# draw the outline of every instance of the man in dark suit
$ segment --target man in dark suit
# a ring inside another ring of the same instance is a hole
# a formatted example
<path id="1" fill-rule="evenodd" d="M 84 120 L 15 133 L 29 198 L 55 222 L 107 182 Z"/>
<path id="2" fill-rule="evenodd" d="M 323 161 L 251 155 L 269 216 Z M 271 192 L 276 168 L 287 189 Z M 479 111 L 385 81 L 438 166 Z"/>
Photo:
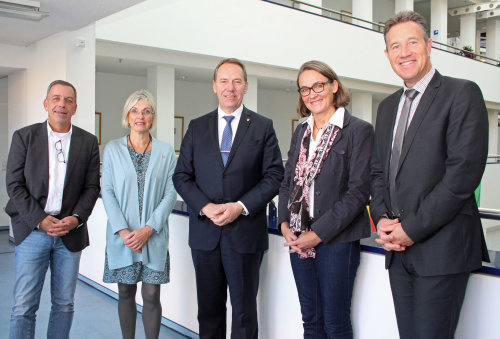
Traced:
<path id="1" fill-rule="evenodd" d="M 7 166 L 6 180 L 8 194 L 10 199 L 5 209 L 11 218 L 15 244 L 15 269 L 14 302 L 12 309 L 10 325 L 10 338 L 23 339 L 35 337 L 35 320 L 45 277 L 49 264 L 51 269 L 51 287 L 52 305 L 47 334 L 47 338 L 69 338 L 74 309 L 74 295 L 77 280 L 81 250 L 89 245 L 86 221 L 91 213 L 100 190 L 98 141 L 95 136 L 71 124 L 71 119 L 77 108 L 75 87 L 66 81 L 56 80 L 49 85 L 43 107 L 48 113 L 48 121 L 23 128 L 13 133 Z"/>
<path id="2" fill-rule="evenodd" d="M 389 96 L 379 105 L 372 162 L 372 196 L 371 211 L 378 230 L 379 242 L 386 250 L 386 268 L 388 268 L 399 331 L 401 338 L 453 338 L 457 324 L 470 272 L 479 268 L 488 257 L 474 193 L 482 177 L 487 157 L 488 133 L 487 113 L 480 89 L 474 82 L 443 76 L 433 68 L 430 59 L 432 41 L 428 38 L 424 18 L 416 12 L 400 12 L 385 23 L 386 54 L 394 71 L 404 82 L 404 88 Z"/>
<path id="3" fill-rule="evenodd" d="M 232 338 L 258 338 L 256 299 L 259 281 L 259 270 L 264 252 L 268 247 L 266 208 L 268 203 L 278 192 L 283 175 L 283 166 L 278 143 L 271 120 L 249 110 L 242 105 L 243 97 L 248 88 L 247 77 L 244 65 L 238 59 L 225 59 L 219 63 L 214 72 L 213 89 L 219 100 L 219 109 L 191 121 L 182 143 L 176 170 L 173 179 L 175 187 L 190 208 L 189 239 L 196 276 L 198 303 L 198 314 L 200 338 L 226 338 L 226 311 L 227 287 L 229 286 L 232 309 Z"/>

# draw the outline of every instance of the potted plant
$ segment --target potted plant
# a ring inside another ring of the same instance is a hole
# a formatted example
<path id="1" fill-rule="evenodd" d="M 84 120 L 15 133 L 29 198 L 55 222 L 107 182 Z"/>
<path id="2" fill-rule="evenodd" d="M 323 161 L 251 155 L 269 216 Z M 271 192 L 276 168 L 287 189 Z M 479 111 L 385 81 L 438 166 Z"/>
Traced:
<path id="1" fill-rule="evenodd" d="M 469 58 L 474 59 L 476 58 L 476 56 L 472 47 L 473 46 L 467 45 L 469 46 L 464 46 L 462 51 L 461 52 L 462 55 Z"/>

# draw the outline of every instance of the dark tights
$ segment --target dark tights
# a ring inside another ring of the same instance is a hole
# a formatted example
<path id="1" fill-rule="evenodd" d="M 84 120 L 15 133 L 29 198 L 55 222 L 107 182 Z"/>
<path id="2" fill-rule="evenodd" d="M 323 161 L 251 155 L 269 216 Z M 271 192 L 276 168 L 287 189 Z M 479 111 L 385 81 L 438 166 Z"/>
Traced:
<path id="1" fill-rule="evenodd" d="M 162 310 L 160 300 L 160 285 L 144 283 L 143 282 L 141 291 L 143 300 L 143 312 L 142 316 L 145 333 L 147 339 L 157 339 L 159 335 Z M 123 339 L 135 339 L 135 332 L 137 312 L 135 297 L 137 289 L 137 284 L 126 284 L 118 283 L 119 299 L 118 310 Z"/>

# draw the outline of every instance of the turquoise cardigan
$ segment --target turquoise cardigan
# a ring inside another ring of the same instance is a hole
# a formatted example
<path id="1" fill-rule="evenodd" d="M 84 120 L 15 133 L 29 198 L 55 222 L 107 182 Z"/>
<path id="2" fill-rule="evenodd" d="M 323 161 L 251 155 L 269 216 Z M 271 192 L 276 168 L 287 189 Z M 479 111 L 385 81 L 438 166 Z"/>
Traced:
<path id="1" fill-rule="evenodd" d="M 127 148 L 127 138 L 123 137 L 109 142 L 104 151 L 102 171 L 102 198 L 107 215 L 106 250 L 109 268 L 114 269 L 128 266 L 139 262 L 156 271 L 164 271 L 167 257 L 169 233 L 168 226 L 168 218 L 177 199 L 177 194 L 173 186 L 172 177 L 176 163 L 175 154 L 172 146 L 153 138 L 151 154 L 146 174 L 144 193 L 142 216 L 139 216 L 138 191 L 137 175 Z M 117 231 L 127 228 L 132 231 L 145 226 L 149 225 L 153 230 L 153 234 L 144 245 L 141 254 L 134 252 L 124 245 Z"/>

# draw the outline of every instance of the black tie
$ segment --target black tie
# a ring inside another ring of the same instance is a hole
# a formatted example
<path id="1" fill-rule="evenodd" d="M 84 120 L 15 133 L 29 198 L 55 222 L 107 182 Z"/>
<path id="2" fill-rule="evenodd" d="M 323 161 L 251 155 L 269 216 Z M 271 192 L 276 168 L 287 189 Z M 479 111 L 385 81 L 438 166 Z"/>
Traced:
<path id="1" fill-rule="evenodd" d="M 400 212 L 397 200 L 396 189 L 396 177 L 400 159 L 404 137 L 406 132 L 407 123 L 412 102 L 419 92 L 414 89 L 407 89 L 404 94 L 405 96 L 405 100 L 401 112 L 393 142 L 390 162 L 389 177 L 390 193 L 391 205 L 394 213 L 399 214 Z"/>

